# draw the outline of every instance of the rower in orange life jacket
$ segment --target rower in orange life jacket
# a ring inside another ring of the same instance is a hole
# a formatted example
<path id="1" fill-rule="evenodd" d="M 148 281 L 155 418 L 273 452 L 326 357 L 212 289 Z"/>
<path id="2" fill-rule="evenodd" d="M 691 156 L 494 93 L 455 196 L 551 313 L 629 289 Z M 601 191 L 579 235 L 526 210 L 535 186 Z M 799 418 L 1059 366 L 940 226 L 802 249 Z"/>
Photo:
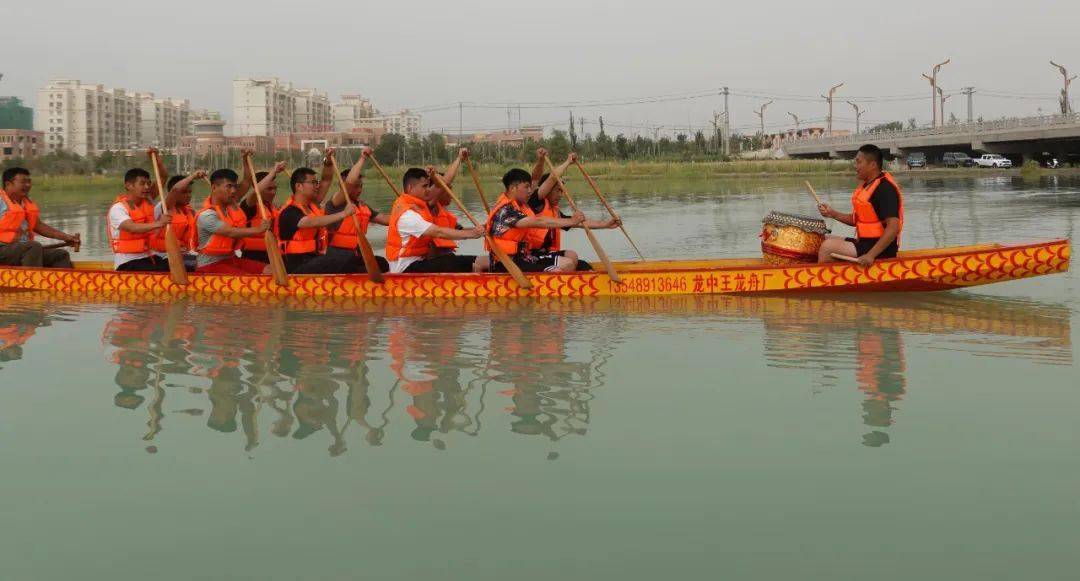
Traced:
<path id="1" fill-rule="evenodd" d="M 357 207 L 349 200 L 340 212 L 327 215 L 317 203 L 321 183 L 315 171 L 306 167 L 294 169 L 290 182 L 292 194 L 279 213 L 277 223 L 278 236 L 280 241 L 287 270 L 293 274 L 345 274 L 363 271 L 363 262 L 357 257 L 337 253 L 327 254 L 327 226 L 338 224 L 357 213 Z M 329 148 L 326 156 L 333 156 L 333 148 Z"/>
<path id="2" fill-rule="evenodd" d="M 39 207 L 28 197 L 32 186 L 30 173 L 26 168 L 13 167 L 3 171 L 0 192 L 0 264 L 19 266 L 63 268 L 73 268 L 68 251 L 60 249 L 45 249 L 40 242 L 34 240 L 35 235 L 58 239 L 76 246 L 80 241 L 80 236 L 67 234 L 49 226 L 41 221 Z"/>
<path id="3" fill-rule="evenodd" d="M 362 231 L 367 236 L 369 225 L 373 223 L 385 226 L 389 226 L 389 215 L 374 210 L 360 199 L 363 189 L 363 180 L 362 171 L 371 150 L 366 147 L 361 149 L 357 162 L 348 170 L 341 171 L 340 177 L 348 190 L 348 198 L 355 207 L 356 222 L 350 217 L 327 227 L 328 240 L 326 253 L 329 259 L 334 259 L 340 262 L 344 269 L 351 269 L 351 272 L 366 272 L 366 268 L 358 248 L 357 223 Z M 322 209 L 328 216 L 345 210 L 346 194 L 336 187 L 334 194 L 326 199 Z M 386 272 L 390 269 L 386 258 L 375 256 L 381 271 Z"/>
<path id="4" fill-rule="evenodd" d="M 276 177 L 285 171 L 286 162 L 277 162 L 269 172 L 262 171 L 255 174 L 262 203 L 271 222 L 271 229 L 276 231 L 276 222 L 280 209 L 274 205 L 277 189 Z M 248 226 L 257 227 L 262 223 L 262 214 L 255 202 L 254 190 L 247 190 L 251 185 L 246 174 L 238 186 L 237 197 L 241 199 L 240 206 L 248 219 Z M 243 239 L 241 246 L 241 257 L 269 264 L 269 259 L 265 245 L 265 237 L 261 234 Z"/>
<path id="5" fill-rule="evenodd" d="M 430 187 L 431 180 L 427 171 L 416 167 L 407 169 L 402 178 L 403 193 L 394 202 L 389 221 L 386 246 L 386 255 L 392 273 L 473 273 L 478 264 L 475 257 L 434 251 L 434 241 L 439 238 L 458 241 L 483 237 L 483 228 L 453 229 L 437 225 L 430 206 L 435 196 L 435 190 Z"/>
<path id="6" fill-rule="evenodd" d="M 571 218 L 559 210 L 559 205 L 563 192 L 557 179 L 546 173 L 533 182 L 539 184 L 527 201 L 529 208 L 538 216 L 553 218 Z M 577 253 L 571 250 L 563 250 L 561 243 L 561 233 L 565 228 L 540 228 L 531 230 L 527 236 L 530 252 L 539 257 L 550 255 L 571 257 L 577 259 L 577 271 L 592 271 L 591 265 L 577 257 Z M 602 221 L 587 220 L 586 224 L 593 230 L 618 228 L 620 224 L 616 219 L 610 218 Z M 570 153 L 565 162 L 556 168 L 557 175 L 564 176 L 567 169 L 577 160 L 577 153 Z M 543 167 L 543 159 L 548 153 L 541 147 L 537 152 L 538 166 Z"/>
<path id="7" fill-rule="evenodd" d="M 202 179 L 206 176 L 206 171 L 199 170 L 188 176 L 171 176 L 167 183 L 167 192 L 166 196 L 169 206 L 173 209 L 171 226 L 181 246 L 185 267 L 188 272 L 194 272 L 196 263 L 196 240 L 195 213 L 191 207 L 192 185 L 195 180 Z M 159 229 L 152 233 L 150 239 L 150 245 L 156 257 L 163 260 L 167 260 L 167 254 L 164 234 L 166 229 Z M 165 209 L 163 203 L 159 202 L 154 206 L 154 219 L 160 219 L 164 213 Z"/>
<path id="8" fill-rule="evenodd" d="M 527 203 L 533 188 L 531 175 L 524 170 L 516 168 L 509 171 L 502 179 L 506 190 L 499 198 L 488 217 L 487 226 L 494 243 L 504 252 L 510 256 L 523 272 L 575 272 L 578 263 L 577 254 L 571 251 L 546 251 L 538 249 L 548 229 L 577 227 L 586 222 L 585 216 L 579 212 L 568 218 L 537 215 Z M 493 260 L 493 271 L 504 271 L 502 265 Z"/>
<path id="9" fill-rule="evenodd" d="M 219 169 L 210 174 L 211 192 L 203 207 L 196 216 L 197 248 L 198 253 L 196 271 L 202 273 L 228 274 L 233 275 L 262 274 L 269 268 L 265 263 L 238 257 L 237 253 L 245 238 L 262 234 L 269 229 L 270 223 L 261 223 L 257 226 L 247 226 L 247 217 L 237 204 L 237 174 L 229 169 Z"/>
<path id="10" fill-rule="evenodd" d="M 818 208 L 821 215 L 856 228 L 856 237 L 847 239 L 831 236 L 824 241 L 819 251 L 819 262 L 833 262 L 832 253 L 858 258 L 859 264 L 868 267 L 878 258 L 892 258 L 897 255 L 904 221 L 903 192 L 892 176 L 882 170 L 883 154 L 878 147 L 869 144 L 861 147 L 855 158 L 856 174 L 861 183 L 852 196 L 853 211 L 849 214 L 843 214 L 823 203 Z"/>
<path id="11" fill-rule="evenodd" d="M 165 272 L 169 270 L 167 260 L 156 257 L 151 251 L 150 240 L 156 231 L 164 229 L 171 220 L 171 214 L 165 213 L 155 220 L 153 206 L 149 200 L 153 188 L 149 173 L 141 168 L 134 168 L 127 171 L 124 178 L 124 192 L 118 196 L 108 211 L 106 222 L 106 231 L 114 257 L 114 267 L 119 271 L 146 271 Z"/>
<path id="12" fill-rule="evenodd" d="M 435 181 L 429 179 L 430 198 L 429 209 L 433 218 L 432 223 L 437 226 L 450 230 L 459 230 L 463 229 L 457 217 L 450 208 L 452 201 L 450 195 Z M 458 245 L 457 240 L 445 238 L 432 238 L 431 257 L 448 255 L 456 256 L 455 260 L 463 264 L 472 259 L 472 272 L 478 273 L 487 272 L 490 268 L 490 258 L 488 254 L 474 255 L 457 255 Z M 457 156 L 444 173 L 439 174 L 444 182 L 450 187 L 453 183 L 462 163 L 468 156 L 469 152 L 467 148 L 460 148 Z M 435 171 L 435 167 L 427 167 L 429 176 Z"/>

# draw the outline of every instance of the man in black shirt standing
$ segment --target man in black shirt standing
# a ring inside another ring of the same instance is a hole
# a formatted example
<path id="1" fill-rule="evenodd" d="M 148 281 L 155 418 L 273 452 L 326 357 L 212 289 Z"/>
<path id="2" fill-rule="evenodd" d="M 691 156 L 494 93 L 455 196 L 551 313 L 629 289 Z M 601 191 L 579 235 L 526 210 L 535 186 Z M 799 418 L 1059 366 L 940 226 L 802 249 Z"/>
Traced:
<path id="1" fill-rule="evenodd" d="M 856 238 L 827 237 L 819 251 L 818 262 L 833 262 L 832 253 L 856 258 L 861 265 L 868 267 L 878 258 L 895 258 L 899 249 L 899 241 L 903 226 L 903 197 L 900 187 L 889 173 L 882 171 L 883 153 L 878 147 L 868 144 L 860 147 L 855 159 L 856 174 L 861 183 L 854 193 L 852 199 L 853 211 L 849 214 L 841 214 L 827 204 L 820 204 L 818 208 L 822 216 L 835 219 L 856 229 Z"/>

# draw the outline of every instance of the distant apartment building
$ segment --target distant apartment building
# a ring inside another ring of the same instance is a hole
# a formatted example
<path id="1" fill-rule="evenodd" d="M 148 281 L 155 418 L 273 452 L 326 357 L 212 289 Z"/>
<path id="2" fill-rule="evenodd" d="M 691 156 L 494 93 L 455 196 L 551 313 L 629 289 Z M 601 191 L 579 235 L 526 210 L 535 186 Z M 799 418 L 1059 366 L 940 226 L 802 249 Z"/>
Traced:
<path id="1" fill-rule="evenodd" d="M 403 110 L 391 115 L 383 115 L 355 120 L 355 129 L 367 129 L 382 128 L 386 133 L 402 135 L 408 137 L 419 136 L 421 128 L 421 117 L 407 110 Z"/>
<path id="2" fill-rule="evenodd" d="M 43 133 L 38 131 L 22 129 L 0 129 L 0 161 L 6 161 L 12 159 L 32 159 L 38 156 L 41 152 Z"/>
<path id="3" fill-rule="evenodd" d="M 375 111 L 370 101 L 357 94 L 344 94 L 339 102 L 335 103 L 332 108 L 334 131 L 341 132 L 349 132 L 360 127 L 362 122 L 375 116 Z"/>
<path id="4" fill-rule="evenodd" d="M 139 103 L 141 132 L 139 146 L 155 147 L 165 149 L 174 149 L 180 145 L 181 138 L 188 134 L 190 124 L 191 110 L 189 101 L 166 98 L 155 98 L 154 93 L 135 93 Z"/>
<path id="5" fill-rule="evenodd" d="M 141 111 L 140 102 L 136 95 L 121 89 L 108 89 L 100 84 L 88 84 L 78 80 L 59 79 L 51 81 L 38 92 L 37 106 L 34 116 L 34 128 L 44 134 L 44 152 L 70 151 L 83 156 L 99 154 L 104 151 L 125 150 L 139 147 L 141 143 Z"/>
<path id="6" fill-rule="evenodd" d="M 22 101 L 17 97 L 10 96 L 8 97 L 0 97 L 0 129 L 10 129 L 33 130 L 33 109 L 23 105 Z"/>
<path id="7" fill-rule="evenodd" d="M 332 108 L 327 94 L 313 89 L 297 89 L 296 94 L 296 101 L 294 127 L 294 131 L 327 131 L 333 128 Z"/>
<path id="8" fill-rule="evenodd" d="M 236 136 L 272 136 L 300 131 L 327 130 L 333 126 L 332 109 L 327 95 L 314 89 L 297 89 L 290 83 L 282 83 L 278 78 L 241 78 L 233 81 L 233 122 Z"/>
<path id="9" fill-rule="evenodd" d="M 376 128 L 358 128 L 351 131 L 303 132 L 275 135 L 275 146 L 278 151 L 308 151 L 312 146 L 321 147 L 332 147 L 344 149 L 368 146 L 377 146 L 386 131 L 381 127 Z"/>

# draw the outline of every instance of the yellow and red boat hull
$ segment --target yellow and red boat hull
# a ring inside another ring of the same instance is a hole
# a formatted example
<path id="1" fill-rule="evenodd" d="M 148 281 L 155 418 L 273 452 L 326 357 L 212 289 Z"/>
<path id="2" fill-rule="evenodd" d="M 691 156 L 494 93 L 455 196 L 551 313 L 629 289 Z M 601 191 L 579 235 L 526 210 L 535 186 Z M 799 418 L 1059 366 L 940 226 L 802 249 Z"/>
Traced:
<path id="1" fill-rule="evenodd" d="M 1044 242 L 1012 245 L 994 244 L 903 252 L 897 258 L 879 261 L 867 268 L 844 262 L 825 264 L 771 265 L 760 259 L 732 259 L 636 262 L 615 263 L 623 282 L 615 283 L 603 272 L 527 275 L 535 288 L 524 291 L 506 274 L 389 274 L 382 285 L 371 281 L 364 275 L 317 275 L 289 276 L 288 286 L 277 285 L 269 275 L 240 276 L 209 274 L 192 274 L 186 287 L 172 283 L 167 273 L 129 273 L 112 271 L 108 263 L 77 263 L 75 269 L 52 269 L 21 267 L 0 267 L 0 289 L 49 291 L 73 296 L 145 298 L 197 296 L 271 298 L 339 297 L 344 298 L 384 297 L 395 298 L 461 297 L 491 298 L 691 295 L 802 292 L 931 291 L 961 288 L 1068 271 L 1071 245 L 1067 239 Z"/>

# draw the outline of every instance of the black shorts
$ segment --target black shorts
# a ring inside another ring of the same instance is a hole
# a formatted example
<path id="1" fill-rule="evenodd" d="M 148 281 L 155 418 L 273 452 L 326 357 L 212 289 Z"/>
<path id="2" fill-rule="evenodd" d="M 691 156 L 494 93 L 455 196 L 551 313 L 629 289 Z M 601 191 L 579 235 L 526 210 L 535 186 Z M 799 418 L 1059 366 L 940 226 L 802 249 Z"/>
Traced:
<path id="1" fill-rule="evenodd" d="M 302 255 L 305 259 L 287 262 L 287 270 L 293 274 L 353 274 L 366 272 L 364 262 L 357 252 L 334 247 L 330 247 L 324 255 Z M 375 257 L 382 272 L 388 271 L 389 267 L 387 261 L 381 257 Z"/>
<path id="2" fill-rule="evenodd" d="M 845 240 L 854 244 L 858 256 L 862 256 L 872 249 L 874 245 L 878 242 L 879 238 L 867 238 L 863 239 L 845 238 Z M 895 240 L 881 252 L 877 259 L 884 259 L 896 257 L 898 252 L 898 245 Z"/>
<path id="3" fill-rule="evenodd" d="M 423 259 L 412 263 L 403 271 L 406 273 L 469 273 L 473 272 L 473 264 L 477 257 L 474 255 L 466 255 L 446 254 L 444 255 Z"/>
<path id="4" fill-rule="evenodd" d="M 248 250 L 243 250 L 241 256 L 246 259 L 252 260 L 269 264 L 269 259 L 268 255 L 266 251 Z"/>
<path id="5" fill-rule="evenodd" d="M 147 257 L 126 262 L 116 267 L 116 271 L 141 272 L 168 272 L 170 271 L 167 259 L 163 259 L 152 255 Z"/>
<path id="6" fill-rule="evenodd" d="M 557 251 L 553 252 L 533 252 L 528 255 L 517 254 L 512 257 L 513 262 L 520 268 L 522 272 L 542 272 L 554 270 L 557 264 L 557 259 L 565 255 L 565 251 Z M 491 272 L 506 272 L 505 268 L 493 254 L 491 257 Z"/>

